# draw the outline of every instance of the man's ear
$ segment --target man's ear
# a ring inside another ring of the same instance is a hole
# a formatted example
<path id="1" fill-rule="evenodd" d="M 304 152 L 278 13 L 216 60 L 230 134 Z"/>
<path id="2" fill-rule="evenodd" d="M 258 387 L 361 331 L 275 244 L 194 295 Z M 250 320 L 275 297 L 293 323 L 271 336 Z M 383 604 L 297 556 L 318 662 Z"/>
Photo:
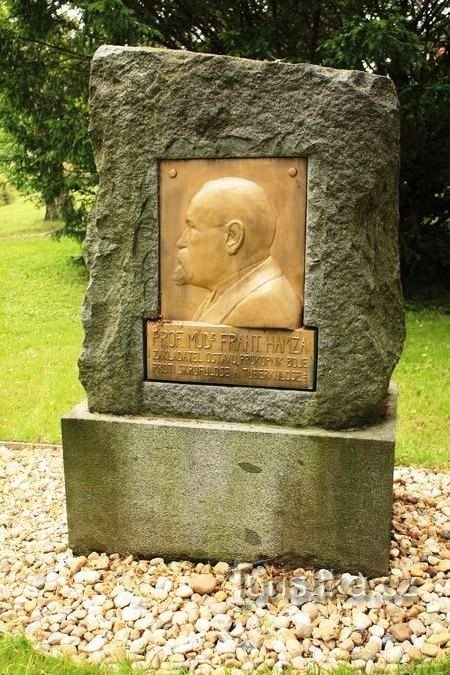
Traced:
<path id="1" fill-rule="evenodd" d="M 237 220 L 233 220 L 228 222 L 225 229 L 226 233 L 226 242 L 225 242 L 227 253 L 230 255 L 234 255 L 239 250 L 243 243 L 245 234 L 245 229 L 244 225 L 241 221 Z"/>

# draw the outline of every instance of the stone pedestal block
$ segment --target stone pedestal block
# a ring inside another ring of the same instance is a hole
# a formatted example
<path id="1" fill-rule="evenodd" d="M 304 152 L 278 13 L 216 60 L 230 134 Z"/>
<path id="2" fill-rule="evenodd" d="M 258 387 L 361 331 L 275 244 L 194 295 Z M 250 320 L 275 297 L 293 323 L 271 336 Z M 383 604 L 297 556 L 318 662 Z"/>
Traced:
<path id="1" fill-rule="evenodd" d="M 388 568 L 392 498 L 395 409 L 391 394 L 391 404 L 384 422 L 368 428 L 351 431 L 327 431 L 315 428 L 302 429 L 268 425 L 158 418 L 123 417 L 89 413 L 85 404 L 78 406 L 62 419 L 65 473 L 70 546 L 79 554 L 94 550 L 150 557 L 161 556 L 171 559 L 193 559 L 237 561 L 276 560 L 295 565 L 302 564 L 357 571 L 372 575 L 385 574 Z"/>

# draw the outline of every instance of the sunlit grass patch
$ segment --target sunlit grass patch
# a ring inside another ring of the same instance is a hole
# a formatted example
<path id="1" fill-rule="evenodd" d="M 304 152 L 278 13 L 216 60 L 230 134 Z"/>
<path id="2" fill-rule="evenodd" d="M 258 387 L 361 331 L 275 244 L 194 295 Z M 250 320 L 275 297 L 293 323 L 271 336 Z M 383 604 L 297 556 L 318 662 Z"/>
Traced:
<path id="1" fill-rule="evenodd" d="M 82 333 L 80 317 L 81 305 L 86 283 L 86 271 L 70 262 L 80 254 L 80 245 L 66 238 L 59 241 L 46 237 L 37 239 L 10 239 L 2 243 L 0 298 L 0 332 L 2 339 L 0 362 L 1 381 L 0 392 L 0 439 L 42 442 L 60 442 L 60 417 L 85 396 L 77 375 L 77 360 L 81 349 Z"/>
<path id="2" fill-rule="evenodd" d="M 44 221 L 44 208 L 37 206 L 31 198 L 21 197 L 9 204 L 0 206 L 0 240 L 6 238 L 28 235 L 40 234 L 40 233 L 53 231 L 59 227 L 61 223 L 55 222 Z"/>
<path id="3" fill-rule="evenodd" d="M 449 446 L 450 430 L 450 315 L 434 309 L 421 309 L 407 312 L 407 337 L 403 354 L 394 374 L 399 387 L 397 451 L 396 456 L 397 463 L 433 466 L 450 466 L 450 450 Z"/>
<path id="4" fill-rule="evenodd" d="M 123 663 L 112 671 L 111 666 L 103 666 L 78 664 L 66 658 L 55 657 L 46 655 L 35 650 L 24 637 L 13 637 L 0 635 L 0 674 L 5 675 L 110 675 L 113 671 L 119 675 L 130 675 L 134 672 L 129 663 Z"/>

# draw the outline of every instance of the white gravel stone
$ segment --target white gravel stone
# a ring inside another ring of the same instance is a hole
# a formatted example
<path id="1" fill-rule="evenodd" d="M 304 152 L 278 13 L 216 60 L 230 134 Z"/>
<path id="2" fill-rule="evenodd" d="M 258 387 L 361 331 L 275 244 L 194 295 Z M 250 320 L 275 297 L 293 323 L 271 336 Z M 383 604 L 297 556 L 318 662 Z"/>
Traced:
<path id="1" fill-rule="evenodd" d="M 330 571 L 326 569 L 321 569 L 316 573 L 316 577 L 319 581 L 324 582 L 333 580 L 333 573 Z"/>
<path id="2" fill-rule="evenodd" d="M 384 653 L 384 657 L 387 663 L 391 664 L 395 664 L 399 663 L 402 657 L 403 651 L 402 647 L 398 646 L 392 646 L 388 648 L 387 647 Z"/>
<path id="3" fill-rule="evenodd" d="M 216 650 L 218 654 L 234 654 L 236 650 L 236 644 L 233 639 L 229 639 L 222 641 L 218 641 L 216 646 Z"/>
<path id="4" fill-rule="evenodd" d="M 91 603 L 96 606 L 102 606 L 106 603 L 108 599 L 106 595 L 98 594 L 91 597 Z"/>
<path id="5" fill-rule="evenodd" d="M 191 587 L 185 584 L 183 584 L 175 591 L 175 595 L 178 597 L 183 598 L 188 598 L 192 596 L 193 595 L 193 591 Z"/>
<path id="6" fill-rule="evenodd" d="M 216 614 L 211 620 L 211 628 L 218 630 L 223 630 L 228 631 L 232 625 L 232 621 L 231 617 L 227 614 Z"/>
<path id="7" fill-rule="evenodd" d="M 213 615 L 217 615 L 226 613 L 228 606 L 226 602 L 212 602 L 209 606 L 210 610 Z"/>
<path id="8" fill-rule="evenodd" d="M 385 633 L 385 630 L 383 626 L 379 625 L 374 625 L 369 627 L 369 633 L 375 636 L 382 638 Z"/>
<path id="9" fill-rule="evenodd" d="M 89 632 L 93 632 L 99 628 L 99 622 L 96 616 L 90 615 L 88 615 L 85 620 L 86 624 L 86 627 Z"/>
<path id="10" fill-rule="evenodd" d="M 292 618 L 294 625 L 295 633 L 298 638 L 306 638 L 311 637 L 313 629 L 313 625 L 309 616 L 305 613 L 300 611 L 296 614 Z"/>
<path id="11" fill-rule="evenodd" d="M 46 581 L 45 577 L 41 576 L 35 576 L 30 579 L 30 584 L 34 587 L 39 590 L 42 590 L 45 586 Z"/>
<path id="12" fill-rule="evenodd" d="M 129 649 L 130 652 L 135 654 L 139 654 L 144 652 L 146 647 L 147 646 L 149 641 L 147 637 L 141 637 L 130 642 Z"/>
<path id="13" fill-rule="evenodd" d="M 55 645 L 61 643 L 61 640 L 65 637 L 64 633 L 59 632 L 55 632 L 50 634 L 48 638 L 47 639 L 47 643 L 50 645 Z"/>
<path id="14" fill-rule="evenodd" d="M 186 642 L 181 644 L 180 644 L 173 647 L 172 652 L 172 653 L 177 654 L 185 654 L 192 651 L 195 651 L 196 645 L 194 642 Z"/>
<path id="15" fill-rule="evenodd" d="M 99 572 L 92 570 L 82 570 L 76 573 L 73 578 L 76 583 L 89 585 L 93 585 L 100 581 L 101 576 Z"/>
<path id="16" fill-rule="evenodd" d="M 123 608 L 129 605 L 131 601 L 133 598 L 133 594 L 127 591 L 126 591 L 119 593 L 115 596 L 114 601 L 115 606 L 118 608 Z"/>
<path id="17" fill-rule="evenodd" d="M 131 606 L 124 607 L 122 611 L 122 619 L 127 622 L 134 622 L 141 618 L 142 614 L 142 610 L 138 607 L 134 607 L 130 605 Z"/>
<path id="18" fill-rule="evenodd" d="M 281 615 L 276 617 L 273 624 L 275 628 L 287 628 L 291 625 L 291 621 L 290 617 Z"/>
<path id="19" fill-rule="evenodd" d="M 83 651 L 84 651 L 88 653 L 92 653 L 98 651 L 102 649 L 106 642 L 105 638 L 101 635 L 97 635 L 84 647 Z"/>
<path id="20" fill-rule="evenodd" d="M 245 630 L 244 626 L 241 624 L 237 624 L 230 632 L 230 636 L 233 637 L 240 637 L 244 634 Z"/>
<path id="21" fill-rule="evenodd" d="M 0 632 L 25 633 L 40 650 L 101 663 L 106 657 L 117 661 L 127 656 L 139 667 L 170 672 L 181 666 L 208 675 L 227 669 L 230 675 L 267 669 L 279 674 L 285 667 L 306 671 L 316 664 L 327 670 L 345 661 L 367 673 L 386 672 L 421 657 L 433 658 L 450 649 L 450 557 L 445 532 L 450 516 L 450 474 L 400 467 L 396 468 L 391 571 L 387 577 L 371 580 L 352 574 L 333 574 L 328 570 L 287 569 L 247 563 L 234 568 L 224 562 L 214 565 L 156 559 L 139 561 L 129 556 L 98 554 L 74 557 L 68 547 L 61 454 L 59 448 L 15 450 L 0 450 Z M 12 462 L 11 475 L 6 474 L 5 465 Z"/>
<path id="22" fill-rule="evenodd" d="M 159 577 L 155 584 L 155 589 L 165 591 L 163 592 L 170 593 L 173 588 L 173 582 L 171 579 L 164 577 Z"/>
<path id="23" fill-rule="evenodd" d="M 286 641 L 286 647 L 289 654 L 292 657 L 300 656 L 302 653 L 302 644 L 296 639 L 292 638 L 288 638 Z"/>
<path id="24" fill-rule="evenodd" d="M 366 614 L 359 612 L 354 615 L 353 619 L 353 623 L 354 627 L 358 630 L 363 630 L 367 629 L 372 625 L 372 621 L 371 620 Z"/>
<path id="25" fill-rule="evenodd" d="M 29 624 L 29 625 L 25 627 L 25 634 L 29 637 L 33 636 L 33 634 L 37 631 L 41 629 L 41 622 L 39 621 L 34 621 Z"/>
<path id="26" fill-rule="evenodd" d="M 225 562 L 219 562 L 214 566 L 213 570 L 215 574 L 221 575 L 225 575 L 229 572 L 230 568 L 229 564 Z"/>
<path id="27" fill-rule="evenodd" d="M 204 618 L 200 618 L 195 622 L 195 627 L 198 632 L 206 632 L 210 630 L 211 624 L 209 620 Z"/>
<path id="28" fill-rule="evenodd" d="M 248 619 L 246 623 L 246 629 L 248 630 L 252 630 L 258 628 L 260 624 L 259 617 L 254 614 L 248 618 Z"/>
<path id="29" fill-rule="evenodd" d="M 172 623 L 175 625 L 183 625 L 187 623 L 188 621 L 188 614 L 184 611 L 177 611 L 173 614 L 172 619 Z"/>
<path id="30" fill-rule="evenodd" d="M 168 610 L 161 612 L 158 617 L 158 622 L 163 626 L 171 622 L 174 615 L 174 612 L 170 610 Z M 150 619 L 150 617 L 147 618 Z M 138 627 L 137 624 L 136 627 Z"/>

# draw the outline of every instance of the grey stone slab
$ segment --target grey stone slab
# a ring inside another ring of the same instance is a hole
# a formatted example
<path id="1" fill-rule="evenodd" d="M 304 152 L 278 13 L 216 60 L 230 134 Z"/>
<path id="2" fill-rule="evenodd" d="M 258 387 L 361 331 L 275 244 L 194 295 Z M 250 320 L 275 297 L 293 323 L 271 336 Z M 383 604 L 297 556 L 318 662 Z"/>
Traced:
<path id="1" fill-rule="evenodd" d="M 372 575 L 385 574 L 388 568 L 391 518 L 395 412 L 393 402 L 384 423 L 360 430 L 340 432 L 317 429 L 296 429 L 264 424 L 246 424 L 175 419 L 128 417 L 89 413 L 85 404 L 77 407 L 62 419 L 65 474 L 70 546 L 78 553 L 98 550 L 149 557 L 238 561 L 275 560 L 294 565 L 302 564 L 363 572 Z"/>
<path id="2" fill-rule="evenodd" d="M 402 301 L 399 277 L 397 180 L 399 159 L 398 100 L 391 80 L 357 71 L 341 71 L 309 65 L 257 61 L 168 50 L 116 47 L 101 47 L 93 59 L 91 85 L 91 134 L 100 180 L 97 202 L 86 239 L 85 251 L 91 277 L 83 312 L 85 338 L 79 371 L 93 413 L 195 415 L 233 420 L 258 420 L 300 426 L 315 425 L 334 429 L 369 423 L 382 417 L 389 378 L 400 354 L 404 336 Z M 164 385 L 144 382 L 143 320 L 158 317 L 159 271 L 157 158 L 308 157 L 308 185 L 304 323 L 318 329 L 317 391 L 311 393 L 231 388 L 197 385 Z"/>

